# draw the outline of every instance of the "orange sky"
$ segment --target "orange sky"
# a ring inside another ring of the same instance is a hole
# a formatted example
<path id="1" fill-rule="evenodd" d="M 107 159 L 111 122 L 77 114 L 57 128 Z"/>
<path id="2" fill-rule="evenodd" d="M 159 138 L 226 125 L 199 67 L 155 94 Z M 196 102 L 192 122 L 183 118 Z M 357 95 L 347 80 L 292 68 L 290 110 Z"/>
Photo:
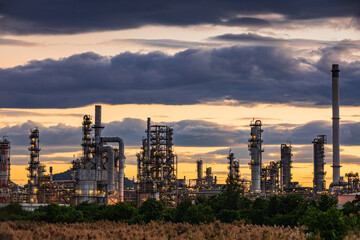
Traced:
<path id="1" fill-rule="evenodd" d="M 167 121 L 167 122 L 184 120 L 189 119 L 205 119 L 209 121 L 249 130 L 249 118 L 254 117 L 259 119 L 263 119 L 264 129 L 266 132 L 266 124 L 288 123 L 301 124 L 316 120 L 328 120 L 331 112 L 330 108 L 315 108 L 295 107 L 283 105 L 274 105 L 262 104 L 250 107 L 240 106 L 198 105 L 168 106 L 166 105 L 103 105 L 102 110 L 103 122 L 106 128 L 106 123 L 114 121 L 119 121 L 127 117 L 145 119 L 150 116 L 153 122 Z M 94 105 L 85 107 L 70 109 L 20 109 L 34 115 L 33 117 L 11 116 L 0 115 L 3 125 L 26 122 L 29 118 L 30 120 L 48 125 L 54 125 L 60 122 L 70 126 L 81 126 L 81 117 L 68 115 L 64 114 L 88 114 L 93 115 L 94 109 Z M 174 148 L 179 157 L 179 178 L 186 176 L 187 179 L 195 178 L 196 173 L 195 156 L 192 163 L 182 162 L 182 158 L 187 158 L 192 155 L 199 155 L 218 150 L 239 147 L 243 149 L 247 149 L 246 142 L 242 143 L 238 146 L 218 147 L 186 147 L 176 146 L 176 141 Z M 303 186 L 312 186 L 312 179 L 313 165 L 310 163 L 297 163 L 296 158 L 297 150 L 303 146 L 299 146 L 293 145 L 294 160 L 293 167 L 293 181 L 298 181 Z M 81 154 L 80 142 L 78 146 L 71 146 L 78 150 L 72 152 L 45 154 L 40 153 L 40 157 L 63 157 L 68 158 L 69 165 L 63 162 L 43 162 L 48 166 L 53 166 L 54 173 L 62 172 L 70 168 L 70 163 L 74 156 Z M 220 183 L 224 183 L 228 169 L 226 156 L 218 155 L 215 163 L 204 162 L 204 166 L 212 167 Z M 16 164 L 16 158 L 28 158 L 28 155 L 13 155 L 12 156 L 11 178 L 16 182 L 20 184 L 26 183 L 26 166 Z M 326 158 L 327 184 L 330 184 L 332 176 L 331 161 L 331 144 L 326 145 Z M 134 163 L 135 159 L 135 155 L 139 150 L 141 139 L 139 139 L 139 146 L 126 146 L 125 153 L 128 161 Z M 356 156 L 360 156 L 360 149 L 355 146 L 342 146 L 342 150 L 341 154 Z M 241 159 L 241 175 L 249 179 L 250 170 L 247 164 L 248 160 Z M 131 179 L 136 176 L 136 165 L 132 165 L 126 164 L 125 175 Z M 353 171 L 357 171 L 358 165 L 354 164 L 344 164 L 341 170 L 343 176 L 345 172 Z M 344 116 L 360 110 L 356 107 L 342 107 L 341 111 Z M 279 160 L 280 156 L 280 152 L 275 152 L 271 154 L 271 159 L 264 158 L 264 163 L 268 163 L 271 160 Z M 355 120 L 353 117 L 342 117 L 343 121 Z M 264 141 L 264 148 L 275 147 L 279 146 L 268 145 Z M 52 113 L 63 114 L 65 116 L 51 116 Z M 44 113 L 44 116 L 36 116 L 40 113 Z M 239 153 L 235 152 L 235 158 Z M 47 144 L 42 141 L 41 144 Z"/>

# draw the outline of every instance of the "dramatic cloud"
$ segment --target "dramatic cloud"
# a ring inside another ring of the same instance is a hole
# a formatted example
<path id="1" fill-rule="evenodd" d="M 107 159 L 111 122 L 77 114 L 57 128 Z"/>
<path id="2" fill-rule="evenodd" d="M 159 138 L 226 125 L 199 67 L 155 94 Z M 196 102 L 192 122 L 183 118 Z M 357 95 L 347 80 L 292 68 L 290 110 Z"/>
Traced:
<path id="1" fill-rule="evenodd" d="M 171 56 L 158 52 L 154 52 L 146 54 L 123 53 L 113 57 L 105 57 L 92 53 L 85 53 L 58 60 L 47 59 L 42 61 L 33 61 L 25 65 L 12 68 L 0 69 L 0 82 L 2 87 L 0 92 L 1 107 L 14 108 L 58 108 L 77 107 L 99 102 L 113 104 L 140 103 L 147 104 L 151 103 L 168 104 L 192 104 L 221 101 L 231 99 L 245 104 L 264 103 L 284 103 L 302 105 L 329 105 L 331 101 L 331 64 L 335 62 L 340 64 L 341 72 L 341 103 L 345 105 L 360 105 L 360 98 L 357 90 L 360 86 L 360 73 L 358 69 L 359 61 L 343 61 L 339 52 L 343 51 L 350 52 L 357 47 L 345 41 L 333 47 L 327 47 L 319 50 L 324 55 L 316 62 L 293 56 L 290 49 L 278 47 L 232 47 L 207 50 L 193 49 L 183 51 Z"/>
<path id="2" fill-rule="evenodd" d="M 70 113 L 69 114 L 65 113 L 38 113 L 29 111 L 13 110 L 0 110 L 0 118 L 5 117 L 13 116 L 17 117 L 34 116 L 45 116 L 50 117 L 48 116 L 61 117 L 80 117 L 84 116 L 82 114 Z"/>
<path id="3" fill-rule="evenodd" d="M 19 146 L 25 146 L 29 145 L 29 135 L 30 129 L 34 129 L 34 127 L 39 127 L 41 146 L 45 146 L 43 153 L 50 153 L 59 152 L 62 150 L 54 147 L 64 147 L 64 148 L 74 152 L 74 148 L 69 149 L 69 146 L 79 146 L 76 151 L 81 149 L 82 132 L 81 127 L 74 127 L 62 124 L 48 127 L 36 122 L 30 121 L 25 122 L 25 123 L 9 127 L 0 128 L 0 133 L 6 134 L 14 147 Z M 122 121 L 107 123 L 105 128 L 102 132 L 102 136 L 118 136 L 122 137 L 126 145 L 136 146 L 141 144 L 141 139 L 145 134 L 146 121 L 135 119 L 126 118 Z M 15 148 L 18 154 L 22 150 Z M 26 154 L 26 152 L 21 152 L 21 154 Z"/>
<path id="4" fill-rule="evenodd" d="M 207 47 L 215 47 L 220 45 L 216 43 L 196 42 L 188 41 L 184 41 L 169 39 L 113 39 L 113 40 L 106 42 L 100 43 L 105 45 L 112 44 L 120 45 L 126 42 L 136 43 L 137 44 L 163 48 L 180 49 L 190 48 Z"/>
<path id="5" fill-rule="evenodd" d="M 45 33 L 49 34 L 64 33 L 71 33 L 110 30 L 135 28 L 146 25 L 167 25 L 186 26 L 200 24 L 222 24 L 246 26 L 267 26 L 271 24 L 268 19 L 264 19 L 255 15 L 277 14 L 283 16 L 285 22 L 326 18 L 355 17 L 359 10 L 359 2 L 355 0 L 323 0 L 313 1 L 309 0 L 299 1 L 267 1 L 263 0 L 253 1 L 223 1 L 219 0 L 175 1 L 162 0 L 154 1 L 121 1 L 109 0 L 100 2 L 84 0 L 77 1 L 71 0 L 54 1 L 40 0 L 27 1 L 23 0 L 16 0 L 10 1 L 0 0 L 1 31 L 22 34 Z"/>
<path id="6" fill-rule="evenodd" d="M 218 36 L 212 38 L 210 39 L 217 40 L 233 41 L 238 42 L 236 41 L 243 42 L 287 42 L 287 40 L 279 38 L 270 37 L 266 37 L 262 36 L 252 33 L 245 33 L 243 34 L 226 34 Z"/>
<path id="7" fill-rule="evenodd" d="M 351 40 L 335 41 L 328 40 L 302 39 L 293 39 L 289 38 L 289 39 L 259 35 L 251 32 L 246 33 L 238 34 L 225 34 L 209 38 L 209 40 L 216 41 L 218 45 L 221 42 L 234 43 L 238 44 L 254 46 L 275 46 L 279 47 L 284 46 L 293 46 L 294 48 L 299 50 L 309 48 L 313 49 L 320 48 L 317 52 L 321 57 L 324 53 L 328 52 L 334 55 L 340 55 L 344 57 L 349 57 L 352 55 L 348 53 L 348 49 L 359 49 L 360 44 L 360 40 L 356 39 Z M 340 57 L 335 57 L 336 62 Z"/>

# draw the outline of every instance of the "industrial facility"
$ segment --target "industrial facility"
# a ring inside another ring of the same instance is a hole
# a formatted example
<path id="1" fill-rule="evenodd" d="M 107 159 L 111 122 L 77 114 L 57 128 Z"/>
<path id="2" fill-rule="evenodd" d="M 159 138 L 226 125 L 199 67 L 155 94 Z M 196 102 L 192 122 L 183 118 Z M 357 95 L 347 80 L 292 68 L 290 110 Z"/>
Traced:
<path id="1" fill-rule="evenodd" d="M 148 117 L 144 137 L 139 139 L 140 151 L 136 154 L 137 160 L 137 174 L 136 187 L 132 189 L 125 189 L 125 148 L 123 139 L 118 136 L 102 136 L 102 131 L 105 127 L 101 118 L 101 105 L 95 105 L 94 123 L 90 115 L 85 115 L 82 120 L 82 154 L 71 162 L 71 178 L 64 180 L 54 180 L 52 167 L 47 175 L 45 171 L 45 167 L 41 162 L 40 134 L 41 130 L 36 127 L 30 129 L 29 142 L 28 183 L 22 188 L 10 181 L 10 142 L 5 135 L 0 141 L 0 203 L 6 203 L 11 201 L 34 204 L 45 204 L 54 203 L 76 205 L 85 202 L 104 204 L 114 204 L 118 202 L 129 201 L 135 202 L 139 205 L 149 197 L 161 200 L 169 207 L 174 207 L 184 199 L 190 199 L 200 196 L 208 196 L 220 193 L 225 184 L 219 184 L 217 178 L 212 171 L 212 167 L 208 167 L 204 170 L 204 161 L 200 158 L 194 161 L 194 167 L 195 179 L 178 178 L 178 164 L 181 160 L 176 153 L 173 139 L 176 134 L 171 126 L 153 124 Z M 292 180 L 293 147 L 290 142 L 282 143 L 280 147 L 280 157 L 277 161 L 271 160 L 266 165 L 263 159 L 263 140 L 262 135 L 264 131 L 262 121 L 258 119 L 253 119 L 250 124 L 250 138 L 248 139 L 249 165 L 251 176 L 249 180 L 241 176 L 240 163 L 235 157 L 234 153 L 230 150 L 224 161 L 228 163 L 228 181 L 236 184 L 243 189 L 243 194 L 251 198 L 260 197 L 266 197 L 276 194 L 298 194 L 307 197 L 316 197 L 323 193 L 336 194 L 359 192 L 359 174 L 353 172 L 344 174 L 347 182 L 340 175 L 340 153 L 339 130 L 340 126 L 339 101 L 339 65 L 335 64 L 332 67 L 332 106 L 333 114 L 332 118 L 333 126 L 332 142 L 333 146 L 333 181 L 327 190 L 325 179 L 326 173 L 324 169 L 325 161 L 325 145 L 327 141 L 327 135 L 308 136 L 313 138 L 313 187 L 301 187 L 299 183 Z"/>

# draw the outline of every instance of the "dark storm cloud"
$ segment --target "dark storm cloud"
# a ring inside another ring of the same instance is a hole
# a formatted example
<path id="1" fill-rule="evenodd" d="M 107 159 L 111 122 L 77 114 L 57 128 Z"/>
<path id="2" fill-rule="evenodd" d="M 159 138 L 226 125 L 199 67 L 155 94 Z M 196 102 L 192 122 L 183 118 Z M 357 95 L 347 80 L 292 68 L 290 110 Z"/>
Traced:
<path id="1" fill-rule="evenodd" d="M 0 128 L 0 133 L 7 135 L 12 145 L 17 146 L 17 145 L 24 146 L 29 145 L 29 135 L 30 129 L 35 129 L 33 128 L 38 127 L 40 131 L 40 139 L 41 145 L 55 146 L 69 146 L 81 143 L 81 128 L 67 126 L 63 124 L 59 124 L 55 126 L 46 127 L 39 123 L 35 122 L 29 120 L 23 124 L 15 125 L 10 127 L 6 127 Z"/>
<path id="2" fill-rule="evenodd" d="M 209 147 L 230 146 L 235 144 L 235 141 L 239 139 L 242 134 L 241 133 L 239 137 L 239 131 L 232 127 L 218 124 L 206 121 L 198 120 L 187 120 L 168 124 L 173 127 L 175 133 L 174 136 L 174 144 L 181 146 L 190 146 Z"/>
<path id="3" fill-rule="evenodd" d="M 0 133 L 4 135 L 6 134 L 14 147 L 19 146 L 25 146 L 29 145 L 29 135 L 30 129 L 34 129 L 34 127 L 38 127 L 40 134 L 40 144 L 47 147 L 43 149 L 42 153 L 48 153 L 61 152 L 62 150 L 55 147 L 61 146 L 67 151 L 77 151 L 81 149 L 80 143 L 81 145 L 82 132 L 81 127 L 74 127 L 63 124 L 60 124 L 48 127 L 36 122 L 28 121 L 27 122 L 9 127 L 0 128 Z M 126 145 L 141 145 L 141 139 L 144 134 L 146 123 L 145 121 L 137 119 L 126 118 L 122 121 L 116 121 L 108 123 L 102 133 L 103 136 L 118 136 L 122 137 Z M 71 148 L 68 146 L 78 146 L 78 149 Z M 19 153 L 22 150 L 19 148 L 14 149 Z M 27 154 L 25 149 L 25 152 L 21 152 L 21 154 Z"/>
<path id="4" fill-rule="evenodd" d="M 317 62 L 307 62 L 303 59 L 292 56 L 289 49 L 278 47 L 232 47 L 207 50 L 202 49 L 191 49 L 180 52 L 172 56 L 157 52 L 152 52 L 147 54 L 123 53 L 113 57 L 105 57 L 92 53 L 80 54 L 58 60 L 47 59 L 40 61 L 33 61 L 25 65 L 12 68 L 0 69 L 0 107 L 7 108 L 58 108 L 77 107 L 97 103 L 120 104 L 132 103 L 145 104 L 192 104 L 222 101 L 228 99 L 235 100 L 242 104 L 271 103 L 282 103 L 302 105 L 331 105 L 331 64 L 335 62 L 340 64 L 341 72 L 341 105 L 360 105 L 360 99 L 357 89 L 360 88 L 360 73 L 358 69 L 359 61 L 341 61 L 336 53 L 339 48 L 349 53 L 353 47 L 345 41 L 335 46 L 318 50 L 324 52 L 323 57 Z"/>
<path id="5" fill-rule="evenodd" d="M 323 40 L 305 39 L 297 38 L 293 39 L 289 38 L 289 39 L 274 37 L 264 36 L 249 32 L 250 33 L 234 34 L 226 34 L 215 36 L 208 39 L 217 41 L 237 43 L 245 43 L 253 45 L 276 46 L 280 45 L 291 44 L 299 47 L 303 46 L 307 46 L 322 47 L 318 52 L 321 54 L 326 54 L 328 50 L 331 54 L 336 52 L 344 54 L 345 53 L 341 51 L 346 51 L 349 49 L 358 49 L 360 45 L 360 41 L 356 39 L 339 41 Z M 303 63 L 309 63 L 305 58 Z"/>
<path id="6" fill-rule="evenodd" d="M 247 42 L 288 42 L 288 41 L 284 39 L 271 37 L 267 37 L 259 35 L 252 33 L 246 33 L 242 34 L 225 34 L 217 36 L 210 38 L 213 40 L 220 40 L 238 42 L 236 41 Z"/>
<path id="7" fill-rule="evenodd" d="M 267 20 L 255 17 L 239 17 L 239 15 L 274 14 L 284 15 L 286 21 L 316 19 L 334 17 L 352 17 L 359 13 L 359 4 L 358 0 L 323 0 L 313 1 L 309 0 L 297 1 L 268 1 L 264 0 L 252 1 L 224 1 L 218 0 L 174 1 L 165 0 L 151 1 L 140 0 L 136 1 L 120 1 L 110 0 L 98 2 L 90 0 L 65 0 L 59 1 L 35 0 L 31 1 L 23 0 L 16 0 L 10 1 L 0 0 L 1 31 L 22 34 L 44 33 L 48 34 L 84 32 L 134 28 L 146 25 L 167 25 L 186 26 L 200 24 L 234 24 L 252 26 L 265 26 L 269 24 Z"/>
<path id="8" fill-rule="evenodd" d="M 224 22 L 224 25 L 235 26 L 246 26 L 253 27 L 251 26 L 262 27 L 266 27 L 271 26 L 271 21 L 266 20 L 258 18 L 248 17 L 242 17 L 238 18 L 233 18 L 228 21 Z"/>

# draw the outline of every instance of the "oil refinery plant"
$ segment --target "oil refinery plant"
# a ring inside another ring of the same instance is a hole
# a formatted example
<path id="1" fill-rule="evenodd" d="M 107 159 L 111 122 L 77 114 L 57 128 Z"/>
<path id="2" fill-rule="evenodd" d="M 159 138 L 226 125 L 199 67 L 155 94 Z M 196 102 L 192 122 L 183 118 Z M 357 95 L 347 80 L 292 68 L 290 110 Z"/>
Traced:
<path id="1" fill-rule="evenodd" d="M 54 203 L 74 205 L 84 202 L 103 204 L 114 204 L 118 202 L 131 201 L 140 204 L 150 197 L 162 200 L 168 207 L 174 207 L 184 199 L 190 199 L 200 196 L 208 196 L 220 193 L 223 188 L 224 184 L 219 184 L 212 171 L 212 167 L 208 167 L 204 170 L 202 158 L 193 162 L 196 169 L 196 179 L 178 178 L 178 165 L 181 160 L 175 153 L 173 139 L 175 132 L 171 126 L 152 124 L 151 119 L 147 119 L 144 139 L 139 139 L 140 151 L 136 154 L 137 162 L 137 180 L 135 189 L 126 189 L 124 172 L 125 164 L 125 148 L 123 139 L 118 136 L 102 136 L 102 131 L 105 127 L 101 118 L 101 105 L 95 105 L 94 123 L 90 115 L 84 115 L 82 122 L 82 152 L 81 156 L 72 160 L 71 178 L 66 180 L 58 180 L 54 179 L 51 166 L 49 174 L 45 174 L 45 167 L 40 160 L 40 129 L 35 127 L 29 131 L 29 145 L 28 182 L 23 188 L 18 186 L 10 180 L 10 144 L 9 137 L 5 136 L 0 140 L 0 203 L 15 202 L 34 204 L 45 204 Z M 279 146 L 280 154 L 280 161 L 271 161 L 265 165 L 263 159 L 263 141 L 262 134 L 264 130 L 261 119 L 254 119 L 250 124 L 250 138 L 248 139 L 249 165 L 251 176 L 249 180 L 242 177 L 240 171 L 240 163 L 236 158 L 234 153 L 230 150 L 224 161 L 228 163 L 228 179 L 244 189 L 243 194 L 251 198 L 260 197 L 266 197 L 276 194 L 296 194 L 308 197 L 316 197 L 324 193 L 339 195 L 339 194 L 359 192 L 359 173 L 345 173 L 346 182 L 340 174 L 340 151 L 339 130 L 340 126 L 339 101 L 339 65 L 332 64 L 332 108 L 333 180 L 326 190 L 325 153 L 326 135 L 313 136 L 313 187 L 301 187 L 299 183 L 292 180 L 293 147 L 290 142 L 283 143 Z"/>

